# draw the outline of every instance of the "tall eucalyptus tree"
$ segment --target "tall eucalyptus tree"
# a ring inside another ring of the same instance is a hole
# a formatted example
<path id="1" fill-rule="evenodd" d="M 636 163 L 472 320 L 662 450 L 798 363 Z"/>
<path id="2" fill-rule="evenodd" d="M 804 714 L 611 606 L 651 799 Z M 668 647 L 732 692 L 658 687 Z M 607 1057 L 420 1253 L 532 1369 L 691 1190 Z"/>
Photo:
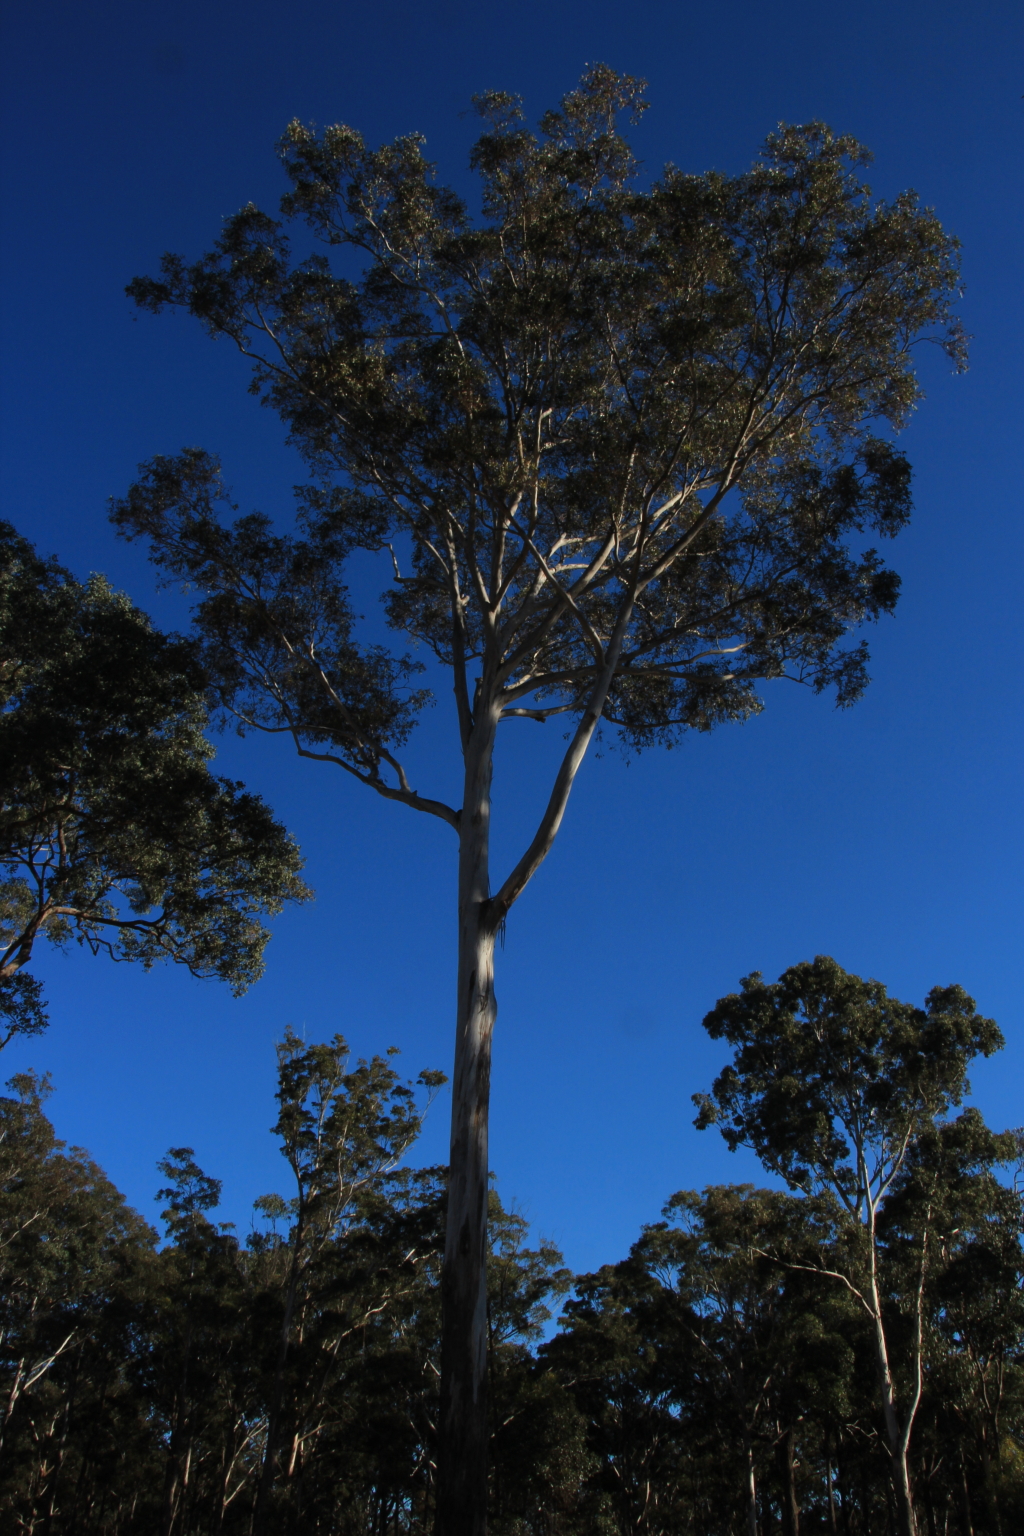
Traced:
<path id="1" fill-rule="evenodd" d="M 311 471 L 291 536 L 256 514 L 225 522 L 217 461 L 197 448 L 151 461 L 113 515 L 127 536 L 149 538 L 157 563 L 202 593 L 195 616 L 221 702 L 243 727 L 290 734 L 301 755 L 330 762 L 380 795 L 444 821 L 458 840 L 458 985 L 444 1316 L 440 1529 L 463 1536 L 484 1530 L 486 1471 L 485 1241 L 495 936 L 554 842 L 582 759 L 602 723 L 642 746 L 758 711 L 757 680 L 791 676 L 850 704 L 866 684 L 864 645 L 842 643 L 850 629 L 893 608 L 899 584 L 866 539 L 895 533 L 909 516 L 909 465 L 880 432 L 902 425 L 918 397 L 911 348 L 922 336 L 937 340 L 959 366 L 964 346 L 949 311 L 957 274 L 955 244 L 910 193 L 877 205 L 860 179 L 864 149 L 820 124 L 779 129 L 747 174 L 688 176 L 671 167 L 644 190 L 617 118 L 643 110 L 642 84 L 598 65 L 530 132 L 514 97 L 491 92 L 476 101 L 485 126 L 471 158 L 483 188 L 481 217 L 436 181 L 417 136 L 372 151 L 353 129 L 288 127 L 280 149 L 291 184 L 278 220 L 250 205 L 228 221 L 212 251 L 193 264 L 168 255 L 158 278 L 137 278 L 128 290 L 143 308 L 183 307 L 252 362 L 252 390 L 281 415 Z M 463 789 L 458 805 L 413 787 L 400 754 L 424 697 L 408 656 L 361 641 L 345 583 L 346 557 L 391 548 L 394 576 L 384 609 L 391 627 L 426 646 L 451 675 Z M 513 866 L 492 882 L 489 861 L 492 765 L 498 730 L 513 718 L 542 722 L 563 716 L 569 737 L 542 814 Z"/>

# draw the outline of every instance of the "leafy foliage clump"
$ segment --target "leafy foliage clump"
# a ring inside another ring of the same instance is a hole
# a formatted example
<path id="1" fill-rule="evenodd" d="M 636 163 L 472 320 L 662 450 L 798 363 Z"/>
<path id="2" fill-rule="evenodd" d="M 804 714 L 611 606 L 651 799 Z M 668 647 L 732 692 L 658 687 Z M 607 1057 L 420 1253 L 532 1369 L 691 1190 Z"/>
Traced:
<path id="1" fill-rule="evenodd" d="M 73 939 L 118 960 L 176 960 L 198 976 L 218 977 L 239 993 L 260 975 L 267 934 L 260 917 L 309 894 L 299 876 L 301 861 L 296 845 L 258 797 L 211 772 L 205 676 L 191 644 L 159 634 L 144 614 L 97 576 L 83 586 L 53 561 L 41 559 L 9 524 L 0 524 L 0 910 L 0 1002 L 10 1033 L 36 1033 L 46 1023 L 38 983 L 23 971 L 40 936 L 62 946 Z"/>

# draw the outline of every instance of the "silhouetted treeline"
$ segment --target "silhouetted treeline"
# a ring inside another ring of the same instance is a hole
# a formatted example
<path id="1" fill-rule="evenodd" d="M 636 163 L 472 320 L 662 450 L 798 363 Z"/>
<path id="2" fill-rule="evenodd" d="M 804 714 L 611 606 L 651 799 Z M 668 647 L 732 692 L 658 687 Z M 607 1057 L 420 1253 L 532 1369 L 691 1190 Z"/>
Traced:
<path id="1" fill-rule="evenodd" d="M 393 1536 L 431 1531 L 438 1375 L 439 1271 L 444 1223 L 444 1169 L 409 1167 L 407 1157 L 438 1074 L 422 1074 L 420 1089 L 401 1081 L 389 1058 L 351 1064 L 343 1040 L 310 1047 L 289 1034 L 279 1049 L 278 1135 L 290 1170 L 287 1191 L 258 1200 L 256 1227 L 245 1239 L 215 1220 L 220 1185 L 178 1147 L 160 1164 L 163 1238 L 139 1217 L 84 1152 L 59 1142 L 44 1111 L 46 1083 L 17 1076 L 0 1102 L 0 1524 L 5 1531 L 83 1536 Z M 835 1200 L 733 1184 L 676 1194 L 621 1262 L 574 1280 L 551 1244 L 530 1245 L 526 1221 L 491 1195 L 490 1327 L 493 1531 L 500 1536 L 730 1536 L 886 1533 L 899 1529 L 870 1321 L 855 1292 L 851 1228 Z M 940 1184 L 928 1183 L 934 1255 L 924 1267 L 924 1380 L 909 1451 L 919 1528 L 931 1536 L 1007 1536 L 1024 1527 L 1024 1319 L 1020 1200 L 1007 1173 L 1007 1147 L 970 1109 L 943 1129 Z M 923 1266 L 913 1258 L 920 1158 L 881 1206 L 878 1241 L 893 1368 L 899 1374 Z"/>

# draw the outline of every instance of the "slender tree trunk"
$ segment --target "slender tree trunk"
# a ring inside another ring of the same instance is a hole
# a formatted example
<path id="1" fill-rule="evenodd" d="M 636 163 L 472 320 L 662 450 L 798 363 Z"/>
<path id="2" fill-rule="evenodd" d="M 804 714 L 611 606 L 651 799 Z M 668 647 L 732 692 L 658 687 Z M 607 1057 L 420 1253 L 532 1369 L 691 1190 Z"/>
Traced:
<path id="1" fill-rule="evenodd" d="M 3 1414 L 0 1420 L 0 1449 L 2 1449 L 4 1439 L 8 1424 L 12 1418 L 24 1376 L 26 1358 L 22 1357 L 18 1362 Z"/>
<path id="2" fill-rule="evenodd" d="M 832 1456 L 833 1448 L 830 1437 L 826 1436 L 824 1443 L 826 1479 L 829 1516 L 829 1529 L 833 1536 L 837 1536 L 838 1528 L 835 1499 Z"/>
<path id="3" fill-rule="evenodd" d="M 490 784 L 496 717 L 479 712 L 467 749 L 465 790 L 460 831 L 457 1027 L 453 1089 L 446 1238 L 442 1278 L 441 1409 L 436 1532 L 441 1536 L 486 1536 L 488 1451 L 487 1379 L 486 1236 L 488 1193 L 488 1119 L 492 1033 L 496 1016 L 493 968 L 495 934 L 489 908 Z"/>
<path id="4" fill-rule="evenodd" d="M 1003 1536 L 1003 1525 L 993 1470 L 993 1462 L 987 1425 L 983 1425 L 980 1452 L 982 1467 L 982 1492 L 988 1515 L 988 1521 L 995 1536 Z M 998 1435 L 992 1437 L 994 1442 L 998 1447 Z"/>
<path id="5" fill-rule="evenodd" d="M 897 1509 L 897 1526 L 900 1536 L 919 1536 L 910 1477 L 907 1438 L 899 1421 L 890 1369 L 887 1355 L 884 1328 L 880 1315 L 876 1312 L 875 1325 L 877 1359 L 881 1379 L 884 1415 L 889 1443 L 893 1488 Z"/>
<path id="6" fill-rule="evenodd" d="M 174 1420 L 171 1431 L 165 1475 L 161 1527 L 161 1536 L 171 1536 L 176 1520 L 181 1482 L 182 1443 L 184 1436 L 184 1427 L 187 1416 L 187 1398 L 191 1345 L 191 1326 L 187 1325 L 185 1333 L 182 1368 L 174 1405 Z"/>
<path id="7" fill-rule="evenodd" d="M 967 1474 L 966 1462 L 961 1448 L 960 1457 L 963 1536 L 974 1536 L 972 1504 Z"/>
<path id="8" fill-rule="evenodd" d="M 917 1536 L 918 1530 L 914 1507 L 906 1447 L 900 1446 L 894 1457 L 895 1469 L 894 1478 L 898 1509 L 898 1523 L 901 1536 Z"/>
<path id="9" fill-rule="evenodd" d="M 302 1245 L 305 1234 L 304 1213 L 300 1210 L 296 1226 L 293 1251 L 290 1258 L 289 1275 L 276 1366 L 268 1412 L 266 1445 L 253 1515 L 252 1536 L 264 1536 L 268 1526 L 271 1496 L 280 1468 L 280 1452 L 279 1439 L 284 1400 L 285 1369 L 288 1361 L 297 1296 Z"/>
<path id="10" fill-rule="evenodd" d="M 928 1520 L 929 1536 L 938 1536 L 938 1527 L 935 1512 L 934 1495 L 932 1481 L 934 1474 L 934 1465 L 932 1463 L 928 1476 L 925 1480 L 924 1487 L 924 1493 L 925 1507 Z"/>
<path id="11" fill-rule="evenodd" d="M 913 1418 L 913 1409 L 907 1414 L 905 1424 L 900 1422 L 881 1306 L 881 1297 L 878 1284 L 874 1208 L 871 1209 L 868 1227 L 870 1274 L 870 1293 L 877 1365 L 882 1399 L 883 1412 L 890 1452 L 893 1490 L 896 1503 L 896 1520 L 899 1536 L 918 1536 L 909 1469 L 909 1434 Z M 917 1364 L 920 1370 L 920 1353 Z"/>
<path id="12" fill-rule="evenodd" d="M 783 1530 L 786 1536 L 799 1536 L 799 1506 L 796 1489 L 795 1472 L 795 1452 L 796 1432 L 792 1426 L 779 1441 L 777 1451 L 782 1487 L 781 1509 Z M 829 1493 L 831 1497 L 831 1481 L 829 1477 Z"/>
<path id="13" fill-rule="evenodd" d="M 752 1444 L 748 1442 L 746 1449 L 747 1468 L 746 1491 L 746 1520 L 747 1536 L 759 1536 L 759 1526 L 757 1508 L 757 1489 L 754 1453 Z"/>

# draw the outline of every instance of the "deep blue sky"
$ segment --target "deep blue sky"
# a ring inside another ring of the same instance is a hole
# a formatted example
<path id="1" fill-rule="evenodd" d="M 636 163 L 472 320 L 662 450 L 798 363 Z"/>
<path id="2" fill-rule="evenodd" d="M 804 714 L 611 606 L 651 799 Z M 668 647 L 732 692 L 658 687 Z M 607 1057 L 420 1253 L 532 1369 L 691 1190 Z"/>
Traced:
<path id="1" fill-rule="evenodd" d="M 912 185 L 963 243 L 972 371 L 957 379 L 937 356 L 923 360 L 928 397 L 902 439 L 915 467 L 916 519 L 890 552 L 905 585 L 897 616 L 871 634 L 873 686 L 853 712 L 776 685 L 761 718 L 626 764 L 612 754 L 586 763 L 555 851 L 511 917 L 500 969 L 491 1153 L 502 1187 L 581 1270 L 618 1256 L 674 1189 L 757 1175 L 756 1165 L 692 1129 L 691 1092 L 706 1087 L 724 1057 L 699 1028 L 704 1011 L 755 967 L 770 975 L 820 951 L 915 1002 L 934 984 L 959 980 L 1004 1027 L 1007 1051 L 974 1073 L 978 1102 L 995 1126 L 1024 1123 L 1021 964 L 1022 745 L 1021 262 L 1022 15 L 1016 0 L 862 0 L 856 5 L 519 0 L 519 4 L 229 0 L 81 5 L 38 0 L 8 9 L 3 51 L 3 515 L 82 576 L 100 569 L 165 623 L 182 622 L 176 598 L 156 591 L 142 552 L 114 541 L 105 510 L 143 458 L 196 442 L 220 453 L 239 500 L 274 513 L 302 474 L 275 420 L 247 396 L 242 363 L 183 319 L 135 317 L 122 287 L 169 248 L 198 255 L 225 216 L 250 199 L 271 207 L 283 188 L 272 145 L 287 120 L 349 121 L 374 142 L 420 129 L 443 177 L 468 190 L 469 96 L 492 86 L 521 92 L 531 113 L 552 105 L 590 60 L 649 78 L 651 108 L 634 140 L 653 173 L 669 158 L 688 170 L 742 169 L 777 122 L 823 118 L 874 150 L 873 185 L 885 197 Z M 2 1066 L 52 1070 L 58 1131 L 87 1148 L 150 1217 L 157 1159 L 170 1144 L 192 1144 L 207 1171 L 225 1180 L 225 1213 L 245 1227 L 252 1197 L 284 1184 L 272 1138 L 273 1041 L 289 1021 L 315 1039 L 341 1029 L 361 1054 L 399 1044 L 406 1067 L 451 1066 L 454 838 L 441 824 L 380 801 L 325 765 L 299 764 L 280 746 L 222 741 L 221 766 L 264 793 L 301 840 L 317 902 L 278 921 L 265 978 L 244 1000 L 167 968 L 146 974 L 80 953 L 39 955 L 54 1021 L 48 1036 L 9 1048 Z M 540 802 L 557 738 L 510 726 L 497 772 L 499 873 Z M 419 731 L 414 756 L 422 790 L 452 782 L 450 715 L 444 699 Z M 447 1099 L 440 1100 L 420 1148 L 424 1160 L 445 1158 Z"/>

